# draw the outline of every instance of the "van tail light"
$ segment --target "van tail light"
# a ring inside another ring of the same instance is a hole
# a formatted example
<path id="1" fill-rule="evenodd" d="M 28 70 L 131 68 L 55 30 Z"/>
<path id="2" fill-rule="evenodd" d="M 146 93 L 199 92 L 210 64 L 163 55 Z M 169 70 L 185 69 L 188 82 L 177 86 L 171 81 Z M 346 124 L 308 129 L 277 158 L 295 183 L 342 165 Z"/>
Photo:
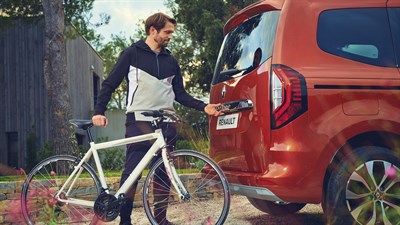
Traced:
<path id="1" fill-rule="evenodd" d="M 272 101 L 271 110 L 271 128 L 276 129 L 282 127 L 295 119 L 305 112 L 307 111 L 307 96 L 306 83 L 304 78 L 301 74 L 294 70 L 286 66 L 282 65 L 276 64 L 272 65 L 271 82 L 271 97 Z"/>

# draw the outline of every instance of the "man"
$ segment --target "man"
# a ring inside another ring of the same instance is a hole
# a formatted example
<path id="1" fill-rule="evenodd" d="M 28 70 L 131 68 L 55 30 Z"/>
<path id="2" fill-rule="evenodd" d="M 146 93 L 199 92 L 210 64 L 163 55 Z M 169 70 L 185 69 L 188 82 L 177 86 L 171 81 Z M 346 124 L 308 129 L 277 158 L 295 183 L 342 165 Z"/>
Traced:
<path id="1" fill-rule="evenodd" d="M 118 87 L 124 78 L 128 81 L 128 88 L 126 100 L 127 107 L 126 116 L 126 137 L 130 137 L 151 132 L 155 129 L 151 126 L 150 122 L 153 118 L 144 117 L 141 113 L 144 111 L 160 109 L 174 111 L 173 104 L 174 100 L 184 105 L 204 112 L 211 116 L 218 116 L 222 114 L 215 108 L 221 104 L 207 104 L 190 96 L 185 90 L 183 86 L 183 80 L 180 70 L 179 64 L 166 48 L 171 39 L 176 26 L 176 20 L 162 13 L 157 13 L 146 19 L 145 28 L 147 36 L 145 41 L 141 40 L 124 50 L 120 56 L 109 76 L 103 83 L 100 91 L 92 120 L 94 125 L 99 126 L 107 126 L 108 120 L 104 115 L 108 103 L 114 90 Z M 122 174 L 120 184 L 123 184 L 131 172 L 137 165 L 151 146 L 149 142 L 140 142 L 140 143 L 129 145 L 127 149 L 125 168 Z M 130 218 L 132 210 L 133 199 L 138 181 L 137 180 L 127 194 L 128 200 L 121 210 L 120 215 L 121 220 L 120 224 L 127 225 L 131 224 Z M 175 144 L 176 129 L 173 123 L 163 123 L 163 133 L 169 143 Z M 157 215 L 161 218 L 156 218 L 161 225 L 168 224 L 164 211 Z"/>

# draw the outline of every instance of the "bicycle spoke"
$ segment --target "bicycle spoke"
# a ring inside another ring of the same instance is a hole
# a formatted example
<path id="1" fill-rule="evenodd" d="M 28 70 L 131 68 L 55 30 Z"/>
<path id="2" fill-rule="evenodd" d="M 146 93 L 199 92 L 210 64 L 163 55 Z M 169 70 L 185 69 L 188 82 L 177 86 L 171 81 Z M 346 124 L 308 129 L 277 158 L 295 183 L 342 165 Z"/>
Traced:
<path id="1" fill-rule="evenodd" d="M 143 201 L 146 213 L 152 223 L 159 223 L 163 220 L 167 220 L 175 224 L 222 224 L 226 217 L 229 207 L 229 196 L 228 185 L 225 178 L 221 177 L 222 172 L 218 172 L 218 166 L 210 160 L 198 153 L 191 151 L 181 151 L 174 153 L 175 168 L 179 178 L 181 183 L 188 192 L 184 199 L 180 199 L 174 188 L 161 177 L 166 176 L 165 172 L 157 174 L 155 173 L 159 168 L 164 166 L 161 160 L 155 163 L 144 183 L 144 192 Z"/>
<path id="2" fill-rule="evenodd" d="M 94 171 L 86 164 L 82 164 L 85 173 L 91 175 L 87 178 L 78 177 L 78 181 L 73 187 L 71 182 L 67 187 L 72 189 L 68 197 L 65 192 L 59 193 L 62 183 L 66 181 L 67 175 L 71 172 L 77 158 L 69 156 L 55 156 L 41 162 L 28 176 L 27 185 L 24 185 L 22 198 L 23 214 L 28 224 L 46 223 L 59 224 L 89 224 L 94 216 L 93 208 L 77 205 L 79 202 L 72 204 L 59 201 L 53 197 L 58 194 L 58 198 L 68 200 L 71 196 L 75 199 L 95 201 L 100 190 L 100 183 Z M 85 179 L 86 186 L 82 186 L 81 179 Z M 60 176 L 64 174 L 64 179 Z"/>

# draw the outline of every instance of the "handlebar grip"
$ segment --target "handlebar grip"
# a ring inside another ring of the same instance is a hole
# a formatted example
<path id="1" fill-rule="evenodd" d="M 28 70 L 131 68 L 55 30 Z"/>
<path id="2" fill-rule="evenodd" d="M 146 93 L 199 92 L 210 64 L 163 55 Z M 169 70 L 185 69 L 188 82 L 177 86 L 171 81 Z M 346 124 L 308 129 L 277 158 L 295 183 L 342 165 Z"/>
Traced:
<path id="1" fill-rule="evenodd" d="M 163 116 L 162 112 L 158 111 L 150 111 L 148 112 L 143 112 L 141 113 L 142 115 L 156 118 L 163 117 Z"/>

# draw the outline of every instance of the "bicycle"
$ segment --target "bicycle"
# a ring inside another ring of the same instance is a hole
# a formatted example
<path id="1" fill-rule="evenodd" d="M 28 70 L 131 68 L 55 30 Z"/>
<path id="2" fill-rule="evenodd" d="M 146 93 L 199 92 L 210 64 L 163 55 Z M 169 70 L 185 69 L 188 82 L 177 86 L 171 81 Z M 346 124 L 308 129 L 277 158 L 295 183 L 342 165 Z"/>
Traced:
<path id="1" fill-rule="evenodd" d="M 23 215 L 28 224 L 43 224 L 47 222 L 57 224 L 95 224 L 101 221 L 109 222 L 115 219 L 119 214 L 120 209 L 126 200 L 126 193 L 128 189 L 152 161 L 154 157 L 161 153 L 161 158 L 154 162 L 147 175 L 143 184 L 142 199 L 144 210 L 151 224 L 163 223 L 156 220 L 156 214 L 163 210 L 167 210 L 167 219 L 174 224 L 223 224 L 228 214 L 230 203 L 230 192 L 227 179 L 217 164 L 207 156 L 192 150 L 180 150 L 172 151 L 165 141 L 159 125 L 166 120 L 178 120 L 176 114 L 164 111 L 152 111 L 142 113 L 155 118 L 152 123 L 156 128 L 154 133 L 100 143 L 94 143 L 90 130 L 93 125 L 91 120 L 70 120 L 71 124 L 86 131 L 90 142 L 90 147 L 83 157 L 79 157 L 68 155 L 59 155 L 50 157 L 42 161 L 34 167 L 27 177 L 23 185 L 21 197 L 21 203 Z M 97 150 L 149 140 L 155 140 L 150 149 L 122 186 L 112 195 L 109 190 Z M 88 163 L 93 158 L 97 173 Z M 167 178 L 168 182 L 162 181 L 160 173 Z"/>

